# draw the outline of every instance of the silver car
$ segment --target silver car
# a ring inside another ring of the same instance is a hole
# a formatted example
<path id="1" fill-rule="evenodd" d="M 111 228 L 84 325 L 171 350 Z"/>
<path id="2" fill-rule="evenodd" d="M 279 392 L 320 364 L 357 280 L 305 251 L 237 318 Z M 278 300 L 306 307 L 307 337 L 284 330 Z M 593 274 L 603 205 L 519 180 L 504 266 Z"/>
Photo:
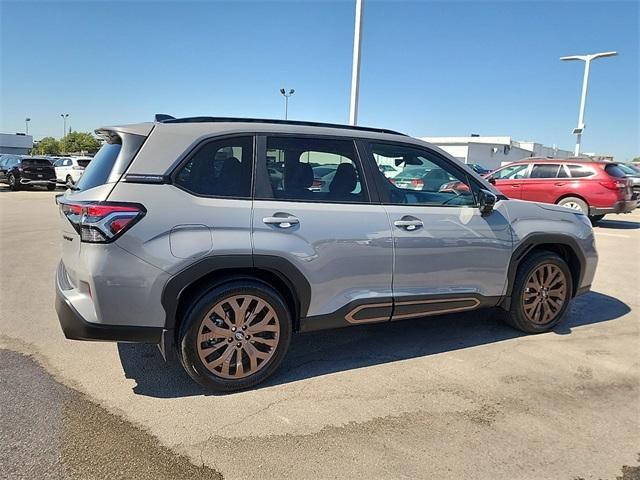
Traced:
<path id="1" fill-rule="evenodd" d="M 58 197 L 63 255 L 57 271 L 57 314 L 67 339 L 157 343 L 167 360 L 176 354 L 190 377 L 216 392 L 250 388 L 270 376 L 282 362 L 294 332 L 376 323 L 494 307 L 503 309 L 507 323 L 527 333 L 546 332 L 560 322 L 572 298 L 589 291 L 597 263 L 593 232 L 587 216 L 563 207 L 508 199 L 472 170 L 433 145 L 393 131 L 306 122 L 201 117 L 177 119 L 159 114 L 154 122 L 108 127 L 96 131 L 106 141 L 75 187 Z M 380 165 L 396 165 L 398 170 L 417 167 L 444 181 L 456 180 L 465 187 L 443 190 L 439 182 L 425 182 L 419 191 L 392 181 Z M 337 165 L 327 189 L 314 188 L 314 167 Z"/>

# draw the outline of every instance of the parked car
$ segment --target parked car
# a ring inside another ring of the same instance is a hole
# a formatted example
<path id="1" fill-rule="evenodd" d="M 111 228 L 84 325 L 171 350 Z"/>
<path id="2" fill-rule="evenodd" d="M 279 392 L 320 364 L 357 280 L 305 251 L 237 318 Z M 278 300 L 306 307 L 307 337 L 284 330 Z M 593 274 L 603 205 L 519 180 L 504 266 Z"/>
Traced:
<path id="1" fill-rule="evenodd" d="M 636 197 L 640 199 L 640 169 L 632 165 L 623 163 L 619 163 L 617 166 L 627 178 L 631 181 L 632 185 L 632 189 Z"/>
<path id="2" fill-rule="evenodd" d="M 84 171 L 91 161 L 92 157 L 64 157 L 56 160 L 54 164 L 56 175 L 56 181 L 60 184 L 69 185 L 73 186 L 78 182 Z"/>
<path id="3" fill-rule="evenodd" d="M 455 177 L 450 175 L 445 171 L 441 169 L 433 169 L 423 165 L 408 165 L 398 174 L 390 179 L 393 184 L 399 188 L 421 191 L 429 191 L 438 192 L 440 188 L 451 182 L 458 181 Z"/>
<path id="4" fill-rule="evenodd" d="M 293 332 L 376 323 L 494 307 L 503 309 L 507 323 L 527 333 L 546 332 L 560 322 L 572 298 L 590 290 L 597 262 L 592 225 L 581 212 L 553 205 L 508 199 L 474 171 L 428 143 L 392 131 L 305 122 L 158 116 L 155 122 L 101 128 L 98 132 L 106 141 L 77 184 L 59 197 L 62 256 L 56 275 L 56 309 L 64 334 L 70 339 L 157 343 L 167 359 L 176 355 L 192 379 L 215 391 L 229 391 L 252 387 L 272 375 L 284 359 Z M 417 167 L 441 179 L 454 178 L 468 188 L 451 191 L 413 189 L 385 176 L 377 166 L 394 161 L 400 168 Z M 338 165 L 327 191 L 313 190 L 313 166 L 303 159 L 311 151 Z M 284 181 L 274 185 L 270 180 L 267 151 L 284 161 Z"/>
<path id="5" fill-rule="evenodd" d="M 400 172 L 401 171 L 397 169 L 390 165 L 384 164 L 386 165 L 379 165 L 379 170 L 388 178 L 395 178 Z"/>
<path id="6" fill-rule="evenodd" d="M 470 168 L 471 168 L 477 173 L 481 175 L 485 175 L 490 173 L 492 170 L 487 169 L 480 165 L 475 163 L 473 164 L 468 164 Z"/>
<path id="7" fill-rule="evenodd" d="M 316 191 L 328 191 L 328 188 L 332 181 L 338 167 L 338 164 L 325 164 L 323 165 L 319 165 L 312 167 L 313 173 L 313 182 L 309 190 Z"/>
<path id="8" fill-rule="evenodd" d="M 595 223 L 602 219 L 606 214 L 619 213 L 629 213 L 637 207 L 632 188 L 632 183 L 621 169 L 618 163 L 593 161 L 582 159 L 550 159 L 528 158 L 505 166 L 491 173 L 486 178 L 503 193 L 510 198 L 555 204 L 581 211 Z"/>
<path id="9" fill-rule="evenodd" d="M 0 182 L 8 184 L 12 190 L 19 190 L 23 188 L 34 186 L 43 186 L 50 190 L 55 189 L 55 172 L 53 167 L 49 161 L 45 158 L 14 155 L 8 155 L 0 158 Z"/>

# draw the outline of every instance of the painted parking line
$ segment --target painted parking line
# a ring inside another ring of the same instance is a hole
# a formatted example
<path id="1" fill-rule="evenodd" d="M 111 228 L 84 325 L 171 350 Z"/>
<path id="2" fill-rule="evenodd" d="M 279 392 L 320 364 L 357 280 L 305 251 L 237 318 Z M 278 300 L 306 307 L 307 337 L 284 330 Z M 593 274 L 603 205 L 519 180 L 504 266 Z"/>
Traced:
<path id="1" fill-rule="evenodd" d="M 604 236 L 620 238 L 630 238 L 630 236 L 628 235 L 612 233 L 604 232 L 598 230 L 594 230 L 594 234 L 595 233 L 600 236 Z"/>

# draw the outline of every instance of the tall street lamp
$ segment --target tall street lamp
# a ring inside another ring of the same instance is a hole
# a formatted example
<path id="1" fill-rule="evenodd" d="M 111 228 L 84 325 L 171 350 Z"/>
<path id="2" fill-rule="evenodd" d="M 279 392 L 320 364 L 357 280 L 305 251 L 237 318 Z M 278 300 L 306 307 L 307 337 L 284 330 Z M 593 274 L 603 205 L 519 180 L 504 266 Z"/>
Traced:
<path id="1" fill-rule="evenodd" d="M 62 138 L 64 138 L 66 134 L 66 123 L 67 119 L 69 116 L 68 112 L 67 114 L 60 114 L 60 115 L 63 119 L 63 134 Z"/>
<path id="2" fill-rule="evenodd" d="M 580 60 L 585 62 L 581 97 L 579 114 L 578 125 L 573 131 L 572 133 L 576 135 L 576 144 L 574 154 L 575 156 L 579 156 L 580 152 L 581 138 L 585 127 L 584 118 L 586 99 L 588 87 L 588 81 L 591 61 L 598 58 L 613 56 L 618 55 L 614 50 L 609 52 L 605 52 L 586 55 L 578 55 L 561 57 L 560 60 L 565 61 Z"/>
<path id="3" fill-rule="evenodd" d="M 361 41 L 363 6 L 363 0 L 356 0 L 355 24 L 354 29 L 354 44 L 353 49 L 352 72 L 350 103 L 350 109 L 349 124 L 353 126 L 357 124 L 359 94 L 360 63 Z"/>
<path id="4" fill-rule="evenodd" d="M 25 119 L 25 127 L 26 133 L 28 136 L 29 130 L 29 123 L 31 120 L 32 119 L 28 117 L 26 118 Z"/>
<path id="5" fill-rule="evenodd" d="M 287 94 L 285 88 L 280 88 L 280 93 L 284 96 L 285 100 L 285 120 L 289 119 L 288 118 L 288 99 L 295 93 L 295 89 L 290 89 Z"/>

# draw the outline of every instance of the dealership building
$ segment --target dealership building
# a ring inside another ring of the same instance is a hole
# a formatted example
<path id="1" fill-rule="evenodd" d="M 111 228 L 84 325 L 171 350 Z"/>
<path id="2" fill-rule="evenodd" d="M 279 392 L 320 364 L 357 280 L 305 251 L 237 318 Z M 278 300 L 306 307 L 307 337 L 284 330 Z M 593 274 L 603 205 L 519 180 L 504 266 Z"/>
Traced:
<path id="1" fill-rule="evenodd" d="M 434 144 L 464 163 L 473 164 L 478 164 L 488 169 L 494 169 L 511 162 L 530 157 L 566 158 L 572 156 L 573 152 L 550 147 L 531 141 L 517 141 L 508 136 L 486 136 L 472 135 L 463 137 L 420 137 L 421 140 Z"/>
<path id="2" fill-rule="evenodd" d="M 17 133 L 18 134 L 10 134 L 0 133 L 0 154 L 28 154 L 33 146 L 33 137 L 29 135 Z"/>

